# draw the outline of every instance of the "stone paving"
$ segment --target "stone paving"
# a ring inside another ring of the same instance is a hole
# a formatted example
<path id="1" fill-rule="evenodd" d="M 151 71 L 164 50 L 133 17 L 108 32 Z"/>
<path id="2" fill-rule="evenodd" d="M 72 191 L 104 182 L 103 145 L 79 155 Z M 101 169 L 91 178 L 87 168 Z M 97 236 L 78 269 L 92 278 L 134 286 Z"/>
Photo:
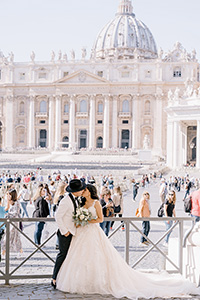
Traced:
<path id="1" fill-rule="evenodd" d="M 100 295 L 96 294 L 92 295 L 82 295 L 65 293 L 57 290 L 53 290 L 47 283 L 36 284 L 32 283 L 33 284 L 26 284 L 14 285 L 12 284 L 8 286 L 2 285 L 0 287 L 0 300 L 61 300 L 65 299 L 72 300 L 84 299 L 95 300 L 102 300 L 106 299 L 111 300 L 118 299 L 110 295 Z M 177 300 L 189 300 L 200 299 L 200 296 L 193 296 L 187 295 L 187 296 L 167 298 L 153 298 L 156 300 L 166 299 Z M 127 300 L 127 298 L 121 298 L 121 300 Z M 137 300 L 145 300 L 144 298 L 140 298 Z"/>
<path id="2" fill-rule="evenodd" d="M 10 285 L 6 286 L 0 282 L 0 300 L 5 300 L 18 299 L 27 300 L 31 299 L 35 300 L 44 299 L 44 300 L 53 299 L 57 300 L 62 299 L 92 299 L 96 300 L 107 299 L 116 299 L 112 296 L 90 295 L 72 295 L 58 291 L 54 291 L 49 284 L 49 279 L 30 279 L 28 280 L 12 280 Z M 131 190 L 124 193 L 124 216 L 129 217 L 134 216 L 141 195 L 144 190 L 148 190 L 151 195 L 151 202 L 152 216 L 156 216 L 158 208 L 160 204 L 158 194 L 159 183 L 152 184 L 145 188 L 140 188 L 135 202 L 132 201 L 132 192 Z M 51 274 L 53 266 L 53 263 L 49 263 L 48 259 L 44 259 L 44 255 L 37 253 L 33 258 L 23 269 L 23 274 L 30 274 L 32 269 L 32 268 L 41 274 Z M 146 251 L 146 248 L 139 246 L 140 235 L 135 232 L 132 228 L 131 232 L 130 251 L 130 264 L 132 263 Z M 139 264 L 138 268 L 145 269 L 159 268 L 160 263 L 156 251 L 154 251 L 146 257 L 144 261 Z M 122 256 L 124 256 L 124 240 L 125 232 L 120 231 L 110 239 L 114 246 L 115 246 Z M 158 223 L 151 222 L 151 231 L 149 236 L 156 241 L 159 235 L 165 232 L 165 224 L 161 221 Z M 179 192 L 181 193 L 177 193 L 177 201 L 176 208 L 177 216 L 187 216 L 183 211 L 183 204 L 182 200 L 184 191 Z M 57 253 L 55 249 L 55 239 L 46 245 L 45 251 L 54 259 Z M 26 223 L 24 227 L 24 232 L 29 233 L 31 238 L 33 238 L 34 224 L 30 224 Z M 23 243 L 24 253 L 22 256 L 26 256 L 31 253 L 31 246 Z M 18 261 L 12 254 L 11 268 L 17 267 L 17 263 L 22 260 L 22 257 L 18 257 Z M 200 297 L 189 297 L 172 298 L 175 299 L 200 299 Z M 55 224 L 51 223 L 51 226 L 47 229 L 50 231 L 55 229 Z M 29 205 L 28 209 L 30 214 L 30 216 L 34 206 Z M 4 260 L 2 260 L 0 267 L 3 271 L 4 265 Z M 174 230 L 171 236 L 177 236 L 177 230 Z M 190 225 L 190 221 L 186 226 L 185 231 Z M 18 274 L 22 271 L 19 269 Z M 114 225 L 117 226 L 117 221 Z"/>

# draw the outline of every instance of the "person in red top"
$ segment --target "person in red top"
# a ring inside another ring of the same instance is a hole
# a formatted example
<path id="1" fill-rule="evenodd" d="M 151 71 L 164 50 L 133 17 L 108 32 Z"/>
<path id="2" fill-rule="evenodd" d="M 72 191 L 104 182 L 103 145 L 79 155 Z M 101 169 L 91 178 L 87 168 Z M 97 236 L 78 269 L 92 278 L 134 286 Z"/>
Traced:
<path id="1" fill-rule="evenodd" d="M 28 175 L 27 173 L 23 179 L 24 184 L 25 183 L 29 183 L 31 179 L 30 177 L 30 173 L 28 173 Z"/>
<path id="2" fill-rule="evenodd" d="M 199 190 L 193 192 L 191 195 L 192 199 L 192 203 L 191 216 L 194 217 L 195 217 L 195 222 L 199 222 L 200 220 L 200 189 L 197 189 Z"/>

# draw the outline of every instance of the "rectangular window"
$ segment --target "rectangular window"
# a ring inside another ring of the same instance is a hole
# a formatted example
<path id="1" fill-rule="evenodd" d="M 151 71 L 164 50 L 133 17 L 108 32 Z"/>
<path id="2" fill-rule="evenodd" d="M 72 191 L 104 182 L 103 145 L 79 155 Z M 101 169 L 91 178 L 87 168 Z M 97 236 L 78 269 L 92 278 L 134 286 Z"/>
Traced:
<path id="1" fill-rule="evenodd" d="M 25 73 L 20 73 L 19 76 L 20 80 L 25 80 Z"/>
<path id="2" fill-rule="evenodd" d="M 38 78 L 41 79 L 46 79 L 47 75 L 48 74 L 44 72 L 40 72 L 38 75 Z"/>
<path id="3" fill-rule="evenodd" d="M 99 77 L 103 77 L 103 71 L 98 71 L 97 74 Z"/>
<path id="4" fill-rule="evenodd" d="M 68 124 L 68 120 L 64 120 L 63 124 L 64 122 L 64 124 Z"/>
<path id="5" fill-rule="evenodd" d="M 131 73 L 127 71 L 123 71 L 122 73 L 121 71 L 121 77 L 124 78 L 129 78 L 130 74 Z"/>
<path id="6" fill-rule="evenodd" d="M 45 124 L 45 120 L 40 120 L 40 124 Z"/>
<path id="7" fill-rule="evenodd" d="M 128 124 L 130 122 L 127 120 L 122 120 L 122 124 Z"/>
<path id="8" fill-rule="evenodd" d="M 69 72 L 63 72 L 63 77 L 70 75 L 69 74 Z"/>
<path id="9" fill-rule="evenodd" d="M 104 122 L 102 120 L 98 120 L 97 122 L 98 124 L 102 124 Z"/>

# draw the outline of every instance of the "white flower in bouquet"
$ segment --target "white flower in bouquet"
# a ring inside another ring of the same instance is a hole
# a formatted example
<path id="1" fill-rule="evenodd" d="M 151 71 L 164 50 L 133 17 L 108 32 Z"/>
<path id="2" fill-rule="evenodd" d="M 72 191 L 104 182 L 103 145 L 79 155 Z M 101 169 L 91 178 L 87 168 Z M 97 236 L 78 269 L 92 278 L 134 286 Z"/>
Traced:
<path id="1" fill-rule="evenodd" d="M 91 212 L 87 209 L 83 207 L 80 207 L 76 209 L 76 212 L 77 213 L 73 214 L 73 222 L 75 223 L 76 227 L 77 225 L 84 226 L 88 224 L 88 221 L 92 220 L 92 216 Z"/>

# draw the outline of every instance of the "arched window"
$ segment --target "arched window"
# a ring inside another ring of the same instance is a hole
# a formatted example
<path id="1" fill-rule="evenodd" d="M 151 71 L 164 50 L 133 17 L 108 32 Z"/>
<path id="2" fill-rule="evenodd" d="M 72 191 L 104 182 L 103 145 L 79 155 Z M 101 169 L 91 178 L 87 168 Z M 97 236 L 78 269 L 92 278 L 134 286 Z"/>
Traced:
<path id="1" fill-rule="evenodd" d="M 40 102 L 40 112 L 47 112 L 47 105 L 46 100 L 45 102 L 44 100 Z"/>
<path id="2" fill-rule="evenodd" d="M 145 102 L 145 114 L 150 114 L 151 109 L 150 106 L 150 101 L 148 100 L 146 101 Z"/>
<path id="3" fill-rule="evenodd" d="M 98 103 L 98 111 L 99 113 L 103 113 L 103 103 L 99 102 L 101 103 Z"/>
<path id="4" fill-rule="evenodd" d="M 64 107 L 64 113 L 69 113 L 69 104 L 65 104 Z"/>
<path id="5" fill-rule="evenodd" d="M 122 104 L 122 112 L 129 112 L 129 101 L 128 100 L 124 100 Z"/>
<path id="6" fill-rule="evenodd" d="M 103 138 L 102 137 L 98 137 L 97 140 L 96 148 L 103 148 Z"/>
<path id="7" fill-rule="evenodd" d="M 23 101 L 21 102 L 20 103 L 19 109 L 21 115 L 22 114 L 24 113 L 24 102 Z"/>
<path id="8" fill-rule="evenodd" d="M 87 104 L 86 100 L 81 100 L 80 103 L 80 112 L 87 112 Z"/>
<path id="9" fill-rule="evenodd" d="M 25 133 L 24 129 L 20 129 L 19 132 L 19 143 L 24 143 L 25 137 Z"/>
<path id="10" fill-rule="evenodd" d="M 173 77 L 181 77 L 181 67 L 178 67 L 178 66 L 174 68 L 173 71 Z"/>
<path id="11" fill-rule="evenodd" d="M 68 148 L 69 146 L 69 144 L 65 144 L 69 142 L 69 138 L 66 136 L 64 136 L 62 140 L 63 144 L 62 145 L 63 148 Z"/>

